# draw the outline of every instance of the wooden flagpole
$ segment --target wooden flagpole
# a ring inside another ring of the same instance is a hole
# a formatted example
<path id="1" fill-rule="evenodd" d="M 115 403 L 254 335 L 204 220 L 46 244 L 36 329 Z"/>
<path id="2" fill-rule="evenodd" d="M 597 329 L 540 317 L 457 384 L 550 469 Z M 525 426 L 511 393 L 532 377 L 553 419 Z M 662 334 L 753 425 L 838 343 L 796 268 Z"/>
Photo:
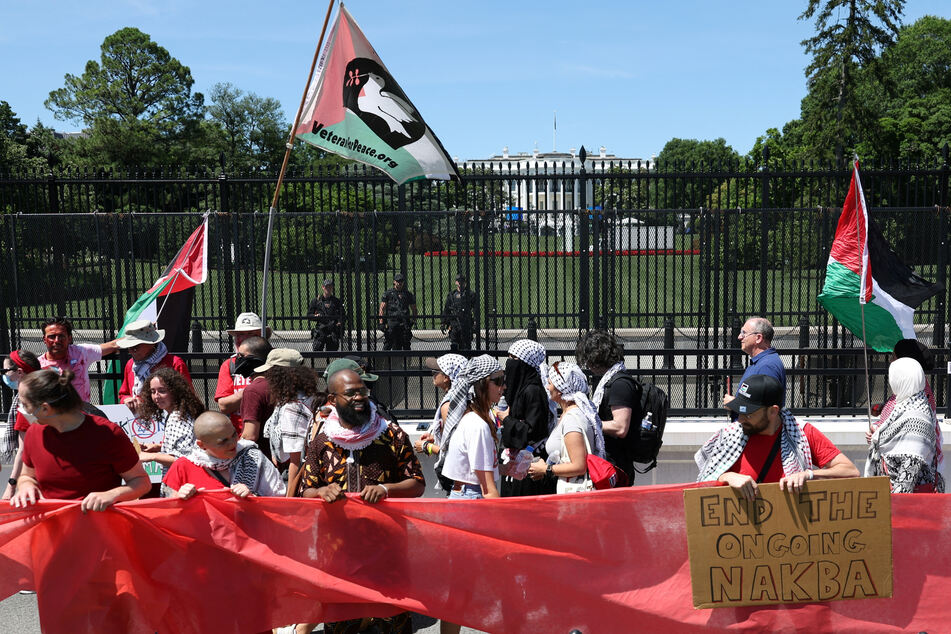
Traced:
<path id="1" fill-rule="evenodd" d="M 869 432 L 873 431 L 871 407 L 871 396 L 867 339 L 865 313 L 864 308 L 866 303 L 864 299 L 865 287 L 864 266 L 860 273 L 860 283 L 859 298 L 862 326 L 862 336 L 867 407 L 867 417 Z M 856 202 L 864 212 L 863 216 L 868 213 L 864 195 L 864 190 L 861 186 L 860 177 L 857 173 L 856 164 L 859 158 L 854 154 L 853 175 L 856 179 Z M 865 236 L 864 244 L 859 244 L 863 265 L 868 239 L 868 220 L 866 220 L 864 237 Z M 856 210 L 857 240 L 862 232 L 862 228 L 859 218 L 858 208 Z"/>
<path id="2" fill-rule="evenodd" d="M 269 209 L 262 282 L 261 316 L 261 336 L 266 338 L 267 318 L 266 314 L 274 216 L 293 145 L 296 130 L 299 125 L 308 92 L 321 51 L 326 30 L 335 0 L 330 0 L 325 17 L 319 39 L 312 62 L 299 107 L 286 144 L 286 151 L 279 174 L 274 195 Z"/>

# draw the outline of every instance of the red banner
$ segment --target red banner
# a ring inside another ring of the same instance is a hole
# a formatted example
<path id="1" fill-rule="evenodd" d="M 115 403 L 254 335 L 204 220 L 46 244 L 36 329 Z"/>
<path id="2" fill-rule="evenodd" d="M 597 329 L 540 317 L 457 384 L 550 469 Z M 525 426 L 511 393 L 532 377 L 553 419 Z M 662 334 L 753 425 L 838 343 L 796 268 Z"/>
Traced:
<path id="1" fill-rule="evenodd" d="M 641 631 L 709 632 L 714 631 L 942 631 L 948 621 L 947 597 L 951 595 L 951 495 L 893 495 L 894 598 L 814 604 L 694 610 L 685 535 L 682 486 L 662 486 L 547 497 L 476 501 L 390 500 L 370 506 L 355 498 L 329 505 L 319 501 L 275 498 L 236 499 L 226 492 L 203 493 L 188 501 L 150 500 L 125 503 L 104 512 L 82 515 L 77 502 L 45 501 L 30 510 L 0 509 L 0 596 L 6 597 L 21 589 L 36 589 L 43 632 L 251 632 L 302 621 L 319 622 L 411 610 L 490 632 L 603 632 L 636 627 Z"/>

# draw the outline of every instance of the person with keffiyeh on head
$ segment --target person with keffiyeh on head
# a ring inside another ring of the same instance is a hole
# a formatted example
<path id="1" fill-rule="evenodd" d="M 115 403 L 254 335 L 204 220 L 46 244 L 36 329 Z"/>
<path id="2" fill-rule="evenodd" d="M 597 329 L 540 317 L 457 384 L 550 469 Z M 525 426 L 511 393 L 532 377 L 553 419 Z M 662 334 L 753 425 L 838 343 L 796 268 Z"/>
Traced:
<path id="1" fill-rule="evenodd" d="M 547 352 L 543 345 L 530 339 L 515 341 L 509 348 L 505 367 L 506 399 L 510 407 L 497 414 L 502 423 L 502 445 L 514 453 L 532 445 L 534 455 L 544 460 L 547 456 L 545 452 L 545 441 L 557 422 L 556 409 L 546 389 L 548 368 L 546 364 Z M 556 479 L 552 478 L 534 480 L 527 478 L 519 480 L 507 476 L 502 478 L 501 491 L 503 497 L 551 494 L 555 492 Z"/>
<path id="2" fill-rule="evenodd" d="M 605 459 L 605 444 L 601 421 L 593 404 L 588 398 L 588 383 L 580 367 L 570 362 L 556 362 L 548 369 L 547 388 L 552 397 L 562 408 L 562 415 L 546 442 L 547 462 L 539 459 L 531 463 L 528 474 L 532 479 L 538 480 L 546 476 L 558 478 L 557 493 L 586 490 L 585 484 L 590 484 L 590 479 L 585 478 L 587 471 L 587 457 L 589 453 Z M 572 489 L 571 484 L 580 485 Z"/>
<path id="3" fill-rule="evenodd" d="M 941 493 L 945 492 L 945 483 L 938 464 L 939 448 L 935 415 L 929 402 L 924 372 L 919 362 L 912 358 L 906 357 L 893 361 L 889 367 L 889 383 L 895 398 L 893 407 L 871 435 L 869 454 L 865 469 L 865 476 L 889 475 L 892 493 L 909 493 L 918 492 Z"/>
<path id="4" fill-rule="evenodd" d="M 498 478 L 498 458 L 500 452 L 498 430 L 492 410 L 504 392 L 504 375 L 501 365 L 494 357 L 484 354 L 470 360 L 465 370 L 451 388 L 448 396 L 450 405 L 443 433 L 443 448 L 440 452 L 435 467 L 436 473 L 454 481 L 449 498 L 470 499 L 500 497 L 496 482 Z"/>
<path id="5" fill-rule="evenodd" d="M 438 454 L 441 449 L 443 428 L 448 415 L 450 402 L 448 394 L 453 382 L 457 380 L 468 364 L 468 360 L 460 355 L 452 353 L 443 355 L 438 358 L 426 358 L 425 364 L 433 373 L 433 385 L 445 393 L 436 409 L 433 419 L 428 429 L 414 444 L 415 451 L 429 456 Z M 452 486 L 452 482 L 442 477 L 437 489 L 441 488 L 448 495 Z"/>
<path id="6" fill-rule="evenodd" d="M 737 420 L 728 424 L 705 443 L 694 456 L 699 469 L 698 482 L 716 480 L 737 489 L 747 499 L 754 500 L 759 483 L 779 482 L 780 488 L 797 494 L 806 480 L 818 479 L 859 477 L 859 470 L 827 437 L 809 423 L 799 423 L 788 409 L 781 408 L 784 390 L 781 383 L 771 375 L 754 375 L 741 382 L 736 395 L 725 405 L 739 416 Z"/>

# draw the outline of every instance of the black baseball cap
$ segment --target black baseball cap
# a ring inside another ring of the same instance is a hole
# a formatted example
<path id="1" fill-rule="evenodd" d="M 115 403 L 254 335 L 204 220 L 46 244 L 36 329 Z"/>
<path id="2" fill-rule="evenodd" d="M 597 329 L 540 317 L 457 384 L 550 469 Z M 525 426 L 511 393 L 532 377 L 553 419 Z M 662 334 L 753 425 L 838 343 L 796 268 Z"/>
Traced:
<path id="1" fill-rule="evenodd" d="M 727 408 L 739 414 L 748 414 L 764 407 L 781 404 L 783 400 L 783 386 L 776 378 L 766 375 L 754 375 L 743 381 L 740 385 L 735 398 L 726 404 Z"/>
<path id="2" fill-rule="evenodd" d="M 405 276 L 401 273 L 397 273 L 394 277 L 394 281 L 398 282 L 402 282 L 405 281 Z"/>
<path id="3" fill-rule="evenodd" d="M 457 281 L 466 282 L 467 280 L 466 276 L 464 274 L 460 273 L 456 276 L 455 280 Z"/>

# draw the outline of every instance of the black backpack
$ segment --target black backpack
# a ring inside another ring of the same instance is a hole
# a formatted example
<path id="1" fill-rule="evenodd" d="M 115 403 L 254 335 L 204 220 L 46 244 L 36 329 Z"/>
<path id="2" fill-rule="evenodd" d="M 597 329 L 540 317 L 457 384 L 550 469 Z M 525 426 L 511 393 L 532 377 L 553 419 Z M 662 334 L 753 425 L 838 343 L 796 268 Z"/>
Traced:
<path id="1" fill-rule="evenodd" d="M 669 404 L 669 399 L 666 393 L 652 383 L 642 382 L 636 377 L 627 372 L 615 375 L 604 388 L 607 392 L 615 380 L 626 379 L 632 380 L 641 396 L 638 408 L 632 408 L 631 427 L 626 437 L 629 455 L 633 462 L 632 469 L 637 473 L 646 473 L 657 466 L 657 457 L 662 446 Z M 652 430 L 642 429 L 641 422 L 648 412 L 652 413 Z M 641 469 L 636 464 L 647 464 L 647 468 Z"/>

